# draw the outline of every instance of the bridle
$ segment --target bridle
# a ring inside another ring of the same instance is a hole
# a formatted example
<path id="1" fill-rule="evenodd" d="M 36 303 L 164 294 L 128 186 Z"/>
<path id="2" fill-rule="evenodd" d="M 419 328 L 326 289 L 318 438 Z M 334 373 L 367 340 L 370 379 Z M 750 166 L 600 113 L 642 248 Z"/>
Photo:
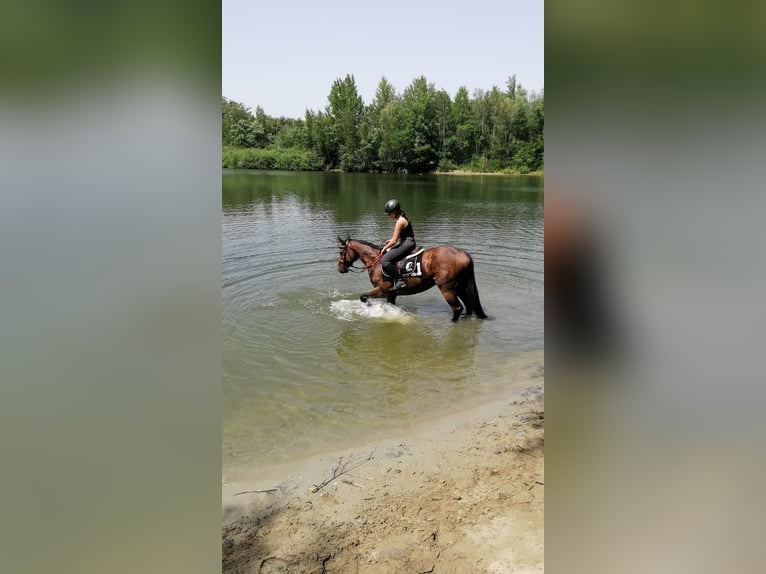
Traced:
<path id="1" fill-rule="evenodd" d="M 346 263 L 346 257 L 350 241 L 351 240 L 346 240 L 343 244 L 342 252 L 339 256 L 338 261 L 341 266 L 345 272 L 349 271 L 358 273 L 367 271 L 375 265 L 381 258 L 384 252 L 382 252 L 368 265 L 365 264 L 365 268 L 356 267 L 353 265 L 353 261 L 350 265 Z"/>

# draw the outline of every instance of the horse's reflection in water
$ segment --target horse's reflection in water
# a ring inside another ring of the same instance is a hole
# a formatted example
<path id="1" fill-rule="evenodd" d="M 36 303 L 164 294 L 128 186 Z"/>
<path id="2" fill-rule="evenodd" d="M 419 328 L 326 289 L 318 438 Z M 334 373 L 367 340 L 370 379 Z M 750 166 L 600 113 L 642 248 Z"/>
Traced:
<path id="1" fill-rule="evenodd" d="M 347 322 L 338 337 L 336 349 L 339 360 L 339 367 L 344 373 L 343 378 L 350 381 L 349 392 L 379 396 L 386 407 L 400 406 L 420 397 L 431 396 L 436 392 L 444 393 L 464 391 L 471 384 L 475 350 L 483 323 L 478 321 L 463 321 L 448 328 L 426 325 L 419 321 L 403 322 L 361 319 L 353 322 Z M 401 418 L 401 411 L 390 415 L 396 418 Z M 414 401 L 413 406 L 422 401 Z"/>

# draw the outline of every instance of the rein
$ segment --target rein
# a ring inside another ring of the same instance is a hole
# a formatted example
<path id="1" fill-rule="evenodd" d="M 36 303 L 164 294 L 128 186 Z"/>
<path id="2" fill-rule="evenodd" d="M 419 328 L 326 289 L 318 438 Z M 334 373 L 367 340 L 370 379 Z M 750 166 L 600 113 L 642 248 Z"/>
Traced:
<path id="1" fill-rule="evenodd" d="M 353 265 L 346 266 L 346 269 L 351 272 L 355 272 L 359 273 L 368 271 L 369 267 L 362 268 L 358 267 L 356 267 L 352 264 Z"/>

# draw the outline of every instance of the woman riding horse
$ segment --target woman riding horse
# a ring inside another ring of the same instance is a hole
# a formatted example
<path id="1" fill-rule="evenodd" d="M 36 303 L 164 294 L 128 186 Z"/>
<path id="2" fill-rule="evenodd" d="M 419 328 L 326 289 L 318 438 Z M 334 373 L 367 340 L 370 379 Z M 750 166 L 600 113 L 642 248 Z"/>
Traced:
<path id="1" fill-rule="evenodd" d="M 367 241 L 353 240 L 347 235 L 345 239 L 338 237 L 340 248 L 338 260 L 338 271 L 343 274 L 353 270 L 361 272 L 367 271 L 373 288 L 360 296 L 360 300 L 365 302 L 370 298 L 386 298 L 389 303 L 394 304 L 398 295 L 412 295 L 437 286 L 452 310 L 452 320 L 457 321 L 465 307 L 466 315 L 474 314 L 483 319 L 487 317 L 481 305 L 475 280 L 473 260 L 466 251 L 451 245 L 440 245 L 423 251 L 420 261 L 419 274 L 413 277 L 408 277 L 405 288 L 392 289 L 388 280 L 384 278 L 381 267 L 377 263 L 381 260 L 382 253 L 376 245 Z M 353 267 L 356 261 L 361 261 L 365 268 Z"/>
<path id="2" fill-rule="evenodd" d="M 395 291 L 403 288 L 407 285 L 399 276 L 396 263 L 407 255 L 414 251 L 416 244 L 410 219 L 402 209 L 399 200 L 391 199 L 385 204 L 384 211 L 389 217 L 393 216 L 396 222 L 392 237 L 382 247 L 381 265 L 383 272 L 384 279 L 391 282 Z"/>

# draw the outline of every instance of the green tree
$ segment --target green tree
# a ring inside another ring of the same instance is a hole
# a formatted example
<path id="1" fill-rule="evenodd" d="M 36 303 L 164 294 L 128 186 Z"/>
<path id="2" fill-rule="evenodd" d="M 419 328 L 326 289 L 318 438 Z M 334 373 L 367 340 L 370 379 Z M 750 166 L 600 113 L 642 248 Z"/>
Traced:
<path id="1" fill-rule="evenodd" d="M 378 84 L 374 98 L 371 107 L 379 114 L 381 110 L 390 104 L 394 103 L 399 99 L 395 87 L 383 76 Z"/>
<path id="2" fill-rule="evenodd" d="M 529 167 L 534 170 L 539 170 L 543 169 L 544 163 L 544 98 L 542 94 L 539 96 L 534 96 L 531 100 L 529 118 L 529 126 L 530 140 L 534 146 L 534 161 Z"/>
<path id="3" fill-rule="evenodd" d="M 240 119 L 231 126 L 229 139 L 232 146 L 240 148 L 251 148 L 264 147 L 263 144 L 267 139 L 261 125 L 255 120 Z"/>
<path id="4" fill-rule="evenodd" d="M 322 112 L 313 112 L 307 110 L 305 117 L 306 135 L 310 148 L 321 161 L 323 166 L 328 169 L 335 167 L 332 162 L 334 157 L 337 158 L 337 148 L 333 133 L 333 127 L 331 118 L 326 114 Z"/>
<path id="5" fill-rule="evenodd" d="M 394 172 L 407 169 L 407 158 L 405 152 L 407 143 L 405 108 L 401 101 L 394 101 L 385 106 L 380 113 L 380 141 L 379 154 L 380 168 L 384 171 Z"/>
<path id="6" fill-rule="evenodd" d="M 279 130 L 276 134 L 272 145 L 277 148 L 288 149 L 303 149 L 307 150 L 311 149 L 308 144 L 305 123 L 300 120 L 285 118 Z"/>
<path id="7" fill-rule="evenodd" d="M 497 165 L 506 166 L 510 165 L 513 157 L 515 140 L 514 127 L 514 121 L 519 113 L 519 104 L 512 98 L 495 87 L 486 95 L 487 105 L 489 112 L 489 135 L 487 141 L 487 157 Z"/>
<path id="8" fill-rule="evenodd" d="M 255 115 L 255 120 L 258 125 L 258 130 L 262 135 L 256 147 L 268 147 L 274 142 L 278 134 L 285 122 L 285 118 L 280 118 L 278 119 L 268 116 L 260 106 L 256 106 Z"/>
<path id="9" fill-rule="evenodd" d="M 436 93 L 436 102 L 435 100 L 437 118 L 438 132 L 438 153 L 440 160 L 450 159 L 447 148 L 447 140 L 454 135 L 455 129 L 455 125 L 452 116 L 452 102 L 448 93 L 444 90 L 441 90 Z"/>
<path id="10" fill-rule="evenodd" d="M 468 164 L 476 148 L 476 140 L 478 136 L 478 126 L 474 118 L 467 88 L 462 85 L 456 93 L 451 110 L 451 121 L 454 126 L 454 133 L 448 137 L 445 143 L 445 154 L 448 159 L 458 165 Z"/>
<path id="11" fill-rule="evenodd" d="M 484 157 L 488 147 L 488 143 L 491 126 L 490 103 L 486 92 L 480 89 L 474 90 L 474 97 L 471 102 L 471 106 L 474 118 L 477 128 L 477 132 L 474 141 L 474 145 L 473 154 L 475 158 Z"/>
<path id="12" fill-rule="evenodd" d="M 518 83 L 515 75 L 509 76 L 503 91 L 494 86 L 488 91 L 475 89 L 471 98 L 465 85 L 460 87 L 452 101 L 445 90 L 437 90 L 422 76 L 414 79 L 401 96 L 385 77 L 381 78 L 371 104 L 366 107 L 358 92 L 353 74 L 332 83 L 326 108 L 318 112 L 307 110 L 303 119 L 269 117 L 259 105 L 253 113 L 241 103 L 222 98 L 222 139 L 225 150 L 224 165 L 260 169 L 330 169 L 339 167 L 346 171 L 364 171 L 368 170 L 425 172 L 458 167 L 483 171 L 512 169 L 521 172 L 542 169 L 544 165 L 544 94 L 530 93 Z"/>
<path id="13" fill-rule="evenodd" d="M 347 171 L 361 171 L 364 167 L 360 150 L 360 137 L 359 132 L 364 106 L 363 101 L 357 90 L 354 75 L 347 75 L 343 80 L 337 79 L 333 84 L 328 98 L 329 104 L 327 111 L 332 121 L 333 127 L 332 134 L 336 144 L 332 152 L 338 155 L 331 158 L 333 164 Z"/>
<path id="14" fill-rule="evenodd" d="M 255 119 L 249 109 L 241 103 L 222 97 L 222 144 L 225 146 L 238 146 L 236 142 L 241 141 L 242 134 Z"/>
<path id="15" fill-rule="evenodd" d="M 380 153 L 383 137 L 382 118 L 385 110 L 396 103 L 399 98 L 393 85 L 383 76 L 378 84 L 375 95 L 370 105 L 366 108 L 360 132 L 361 142 L 368 169 L 385 169 L 381 162 Z"/>
<path id="16" fill-rule="evenodd" d="M 438 165 L 439 132 L 436 93 L 434 86 L 426 81 L 425 77 L 421 76 L 413 80 L 412 84 L 405 89 L 402 101 L 404 113 L 404 121 L 405 131 L 402 143 L 405 147 L 403 151 L 406 170 L 421 173 L 434 170 Z"/>
<path id="17" fill-rule="evenodd" d="M 517 83 L 516 74 L 510 76 L 506 82 L 507 92 L 508 96 L 513 100 L 516 96 L 516 92 L 518 84 Z"/>

